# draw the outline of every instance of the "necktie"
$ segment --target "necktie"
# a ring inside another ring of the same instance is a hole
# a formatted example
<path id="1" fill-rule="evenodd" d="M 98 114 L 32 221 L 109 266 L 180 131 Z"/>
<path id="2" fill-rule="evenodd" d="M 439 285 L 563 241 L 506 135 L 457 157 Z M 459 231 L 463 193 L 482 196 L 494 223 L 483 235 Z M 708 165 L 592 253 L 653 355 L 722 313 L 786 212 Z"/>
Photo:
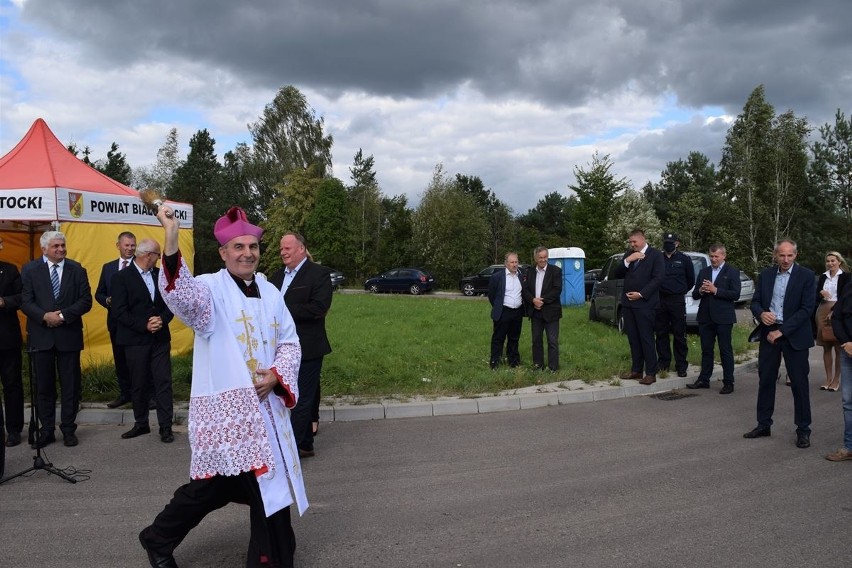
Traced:
<path id="1" fill-rule="evenodd" d="M 121 270 L 125 269 L 128 265 L 128 261 L 126 259 L 122 261 L 120 269 Z"/>
<path id="2" fill-rule="evenodd" d="M 53 264 L 51 274 L 51 281 L 53 292 L 54 298 L 57 299 L 59 295 L 60 289 L 60 282 L 58 272 L 58 264 Z"/>

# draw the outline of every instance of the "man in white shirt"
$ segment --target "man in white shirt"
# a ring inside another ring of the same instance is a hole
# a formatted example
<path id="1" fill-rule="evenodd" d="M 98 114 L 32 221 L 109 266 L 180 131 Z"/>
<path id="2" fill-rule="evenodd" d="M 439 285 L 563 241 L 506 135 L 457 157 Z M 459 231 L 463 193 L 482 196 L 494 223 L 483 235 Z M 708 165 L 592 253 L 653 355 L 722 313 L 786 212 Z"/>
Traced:
<path id="1" fill-rule="evenodd" d="M 561 296 L 563 284 L 562 272 L 559 267 L 548 263 L 548 248 L 541 246 L 534 250 L 535 268 L 530 274 L 523 287 L 523 298 L 527 305 L 531 324 L 533 365 L 538 369 L 545 369 L 542 334 L 546 335 L 548 346 L 548 356 L 547 367 L 552 373 L 559 369 L 559 326 L 562 315 Z"/>
<path id="2" fill-rule="evenodd" d="M 493 370 L 498 367 L 502 360 L 504 341 L 506 345 L 506 358 L 510 367 L 517 367 L 520 363 L 520 356 L 518 346 L 524 313 L 522 296 L 523 276 L 518 269 L 518 255 L 513 252 L 508 252 L 505 256 L 505 270 L 494 272 L 489 282 L 488 297 L 492 307 L 491 316 L 494 323 L 491 344 L 490 366 Z"/>

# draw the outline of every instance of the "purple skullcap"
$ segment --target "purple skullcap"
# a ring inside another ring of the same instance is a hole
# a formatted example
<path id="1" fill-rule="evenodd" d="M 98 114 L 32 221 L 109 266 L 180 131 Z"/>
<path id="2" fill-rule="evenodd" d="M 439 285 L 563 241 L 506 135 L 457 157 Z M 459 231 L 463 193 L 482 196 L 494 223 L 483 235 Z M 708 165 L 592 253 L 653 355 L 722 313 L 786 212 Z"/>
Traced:
<path id="1" fill-rule="evenodd" d="M 219 244 L 223 246 L 236 237 L 245 236 L 253 236 L 260 240 L 263 234 L 263 229 L 248 222 L 245 212 L 240 208 L 235 206 L 229 209 L 224 216 L 220 217 L 216 222 L 214 226 L 214 235 Z"/>

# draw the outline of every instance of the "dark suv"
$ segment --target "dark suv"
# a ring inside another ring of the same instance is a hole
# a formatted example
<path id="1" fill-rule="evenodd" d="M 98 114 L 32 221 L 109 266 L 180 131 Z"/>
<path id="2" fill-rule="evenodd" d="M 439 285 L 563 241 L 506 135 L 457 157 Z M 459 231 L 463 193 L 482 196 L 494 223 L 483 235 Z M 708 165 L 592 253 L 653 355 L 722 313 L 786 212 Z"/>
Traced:
<path id="1" fill-rule="evenodd" d="M 605 322 L 617 327 L 620 332 L 624 333 L 624 325 L 623 316 L 619 302 L 623 292 L 623 279 L 615 278 L 614 274 L 617 264 L 623 261 L 623 253 L 611 256 L 605 263 L 598 280 L 593 287 L 589 312 L 589 320 Z M 700 300 L 693 300 L 690 289 L 686 295 L 686 319 L 687 327 L 697 327 L 696 317 Z M 683 251 L 692 261 L 696 277 L 700 270 L 710 265 L 708 254 L 703 253 Z"/>
<path id="2" fill-rule="evenodd" d="M 491 276 L 495 273 L 505 268 L 504 264 L 494 264 L 482 269 L 478 274 L 461 278 L 459 282 L 459 288 L 462 293 L 467 296 L 472 296 L 486 294 Z M 519 265 L 519 270 L 524 276 L 527 272 L 529 265 Z"/>

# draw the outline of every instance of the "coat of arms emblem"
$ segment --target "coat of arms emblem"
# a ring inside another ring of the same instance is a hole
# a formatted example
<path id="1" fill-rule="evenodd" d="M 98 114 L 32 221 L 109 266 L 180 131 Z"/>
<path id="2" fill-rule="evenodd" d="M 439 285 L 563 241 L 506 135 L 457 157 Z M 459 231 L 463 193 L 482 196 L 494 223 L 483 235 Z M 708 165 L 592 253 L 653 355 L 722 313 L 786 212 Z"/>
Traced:
<path id="1" fill-rule="evenodd" d="M 80 218 L 83 214 L 84 210 L 84 206 L 83 193 L 69 192 L 68 196 L 69 202 L 69 209 L 71 216 L 75 218 Z"/>

